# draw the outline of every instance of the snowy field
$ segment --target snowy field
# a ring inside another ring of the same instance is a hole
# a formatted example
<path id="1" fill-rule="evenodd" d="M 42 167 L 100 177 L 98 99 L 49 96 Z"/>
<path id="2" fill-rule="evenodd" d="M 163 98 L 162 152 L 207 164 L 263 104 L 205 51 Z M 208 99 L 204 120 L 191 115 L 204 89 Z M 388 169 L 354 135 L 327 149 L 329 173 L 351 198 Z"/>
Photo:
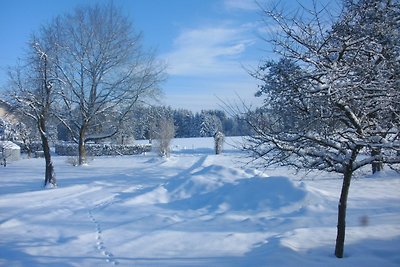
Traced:
<path id="1" fill-rule="evenodd" d="M 387 168 L 385 173 L 375 176 L 359 173 L 352 183 L 349 198 L 345 258 L 339 260 L 333 256 L 336 233 L 337 205 L 341 184 L 340 176 L 334 174 L 314 173 L 306 175 L 293 173 L 285 169 L 274 169 L 258 172 L 243 166 L 243 154 L 227 144 L 225 154 L 213 156 L 212 139 L 181 139 L 174 142 L 174 150 L 170 159 L 162 159 L 151 153 L 146 155 L 119 157 L 99 157 L 91 160 L 87 166 L 73 168 L 68 157 L 54 157 L 59 188 L 55 189 L 42 189 L 44 165 L 44 159 L 24 159 L 0 168 L 0 266 L 170 266 L 244 266 L 248 267 L 269 266 L 386 266 L 400 266 L 400 176 Z"/>

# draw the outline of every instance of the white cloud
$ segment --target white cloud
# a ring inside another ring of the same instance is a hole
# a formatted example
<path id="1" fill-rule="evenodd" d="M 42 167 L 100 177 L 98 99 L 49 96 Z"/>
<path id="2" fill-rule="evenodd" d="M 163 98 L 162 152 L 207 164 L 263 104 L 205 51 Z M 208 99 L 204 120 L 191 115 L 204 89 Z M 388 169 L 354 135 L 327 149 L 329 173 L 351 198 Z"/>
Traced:
<path id="1" fill-rule="evenodd" d="M 175 40 L 173 44 L 173 50 L 163 56 L 168 63 L 168 71 L 170 75 L 194 76 L 211 75 L 224 75 L 233 74 L 239 71 L 243 71 L 241 64 L 241 57 L 248 47 L 254 43 L 254 38 L 249 32 L 248 25 L 240 27 L 229 27 L 223 26 L 199 28 L 195 29 L 189 29 L 182 32 Z"/>
<path id="2" fill-rule="evenodd" d="M 195 110 L 218 108 L 223 104 L 218 99 L 229 102 L 235 101 L 239 97 L 249 102 L 255 102 L 254 95 L 257 88 L 257 83 L 247 72 L 244 68 L 250 68 L 258 64 L 258 38 L 255 34 L 259 27 L 258 23 L 239 23 L 220 19 L 219 23 L 203 25 L 182 30 L 173 42 L 170 51 L 161 56 L 167 61 L 168 66 L 167 71 L 170 77 L 164 87 L 167 96 L 164 100 L 168 105 Z"/>

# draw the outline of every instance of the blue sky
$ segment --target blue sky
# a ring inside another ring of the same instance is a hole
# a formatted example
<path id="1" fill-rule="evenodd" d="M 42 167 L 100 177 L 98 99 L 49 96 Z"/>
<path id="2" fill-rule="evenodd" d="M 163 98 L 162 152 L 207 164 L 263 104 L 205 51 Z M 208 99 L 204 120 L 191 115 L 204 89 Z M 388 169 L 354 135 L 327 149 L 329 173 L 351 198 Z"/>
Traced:
<path id="1" fill-rule="evenodd" d="M 123 13 L 131 19 L 136 30 L 144 32 L 144 47 L 156 49 L 158 57 L 167 63 L 168 80 L 162 86 L 164 93 L 163 104 L 170 105 L 175 108 L 184 108 L 196 111 L 203 109 L 220 108 L 221 104 L 218 98 L 228 102 L 237 101 L 238 95 L 247 102 L 256 104 L 260 102 L 253 96 L 257 88 L 257 81 L 250 77 L 244 68 L 252 68 L 256 67 L 260 59 L 268 56 L 265 43 L 260 39 L 258 35 L 262 25 L 258 7 L 253 0 L 114 0 L 115 4 L 122 8 Z M 2 0 L 0 4 L 0 86 L 4 86 L 6 82 L 6 66 L 15 64 L 18 57 L 22 57 L 30 34 L 57 15 L 72 11 L 78 5 L 104 1 L 102 0 Z"/>

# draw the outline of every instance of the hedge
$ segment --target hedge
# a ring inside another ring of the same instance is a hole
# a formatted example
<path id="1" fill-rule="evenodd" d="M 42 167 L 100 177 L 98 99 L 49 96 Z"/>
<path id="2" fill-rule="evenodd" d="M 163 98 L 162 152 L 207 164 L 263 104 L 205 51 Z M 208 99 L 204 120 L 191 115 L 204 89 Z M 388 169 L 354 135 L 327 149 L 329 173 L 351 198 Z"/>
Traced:
<path id="1" fill-rule="evenodd" d="M 105 156 L 128 155 L 136 155 L 151 151 L 151 144 L 139 145 L 128 145 L 106 144 L 85 144 L 87 156 Z M 78 145 L 74 143 L 59 143 L 55 145 L 55 154 L 62 156 L 78 156 Z"/>

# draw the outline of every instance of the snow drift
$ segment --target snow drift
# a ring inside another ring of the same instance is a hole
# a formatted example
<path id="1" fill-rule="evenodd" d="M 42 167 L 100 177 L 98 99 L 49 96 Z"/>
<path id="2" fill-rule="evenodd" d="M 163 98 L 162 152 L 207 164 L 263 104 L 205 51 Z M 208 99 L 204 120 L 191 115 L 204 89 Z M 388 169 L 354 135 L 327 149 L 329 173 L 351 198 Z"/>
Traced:
<path id="1" fill-rule="evenodd" d="M 286 177 L 248 177 L 243 180 L 244 172 L 234 169 L 216 165 L 210 165 L 194 173 L 188 177 L 180 177 L 169 182 L 164 187 L 171 200 L 166 206 L 176 209 L 206 209 L 210 211 L 217 211 L 221 212 L 232 211 L 259 210 L 277 210 L 285 208 L 298 203 L 305 199 L 306 193 L 304 190 L 296 186 Z"/>

